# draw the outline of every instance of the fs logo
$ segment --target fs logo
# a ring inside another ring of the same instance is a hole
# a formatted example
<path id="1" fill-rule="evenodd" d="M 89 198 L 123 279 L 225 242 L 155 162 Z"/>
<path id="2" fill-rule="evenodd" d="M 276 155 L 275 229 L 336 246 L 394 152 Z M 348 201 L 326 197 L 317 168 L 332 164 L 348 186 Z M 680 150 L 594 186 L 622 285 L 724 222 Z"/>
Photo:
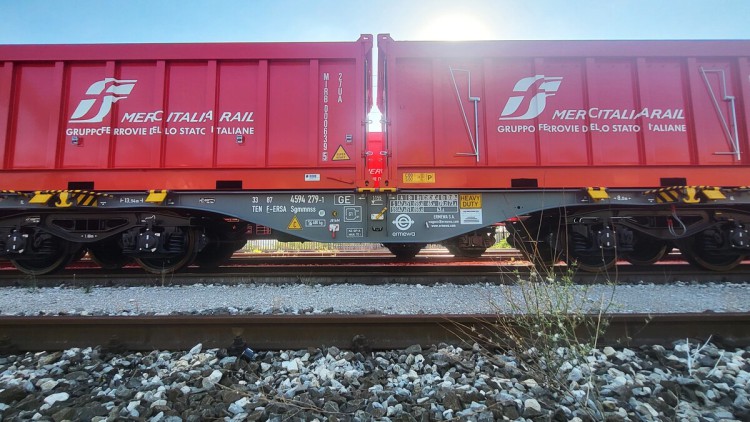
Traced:
<path id="1" fill-rule="evenodd" d="M 104 117 L 111 111 L 112 104 L 127 97 L 131 92 L 136 84 L 137 80 L 120 80 L 113 78 L 106 78 L 92 84 L 86 92 L 86 95 L 96 96 L 95 98 L 83 99 L 79 104 L 73 113 L 69 121 L 71 123 L 85 123 L 102 122 Z M 91 116 L 91 112 L 98 100 L 101 103 L 95 115 Z M 90 117 L 85 120 L 84 117 Z"/>
<path id="2" fill-rule="evenodd" d="M 499 120 L 516 120 L 531 119 L 540 115 L 543 111 L 546 105 L 546 97 L 555 95 L 561 84 L 563 77 L 546 77 L 543 75 L 537 75 L 520 79 L 515 85 L 513 91 L 525 93 L 523 95 L 513 96 L 509 98 L 501 114 Z M 523 115 L 517 116 L 513 115 L 518 111 L 531 88 L 535 86 L 538 81 L 542 81 L 537 88 L 537 93 L 529 101 L 528 108 Z"/>

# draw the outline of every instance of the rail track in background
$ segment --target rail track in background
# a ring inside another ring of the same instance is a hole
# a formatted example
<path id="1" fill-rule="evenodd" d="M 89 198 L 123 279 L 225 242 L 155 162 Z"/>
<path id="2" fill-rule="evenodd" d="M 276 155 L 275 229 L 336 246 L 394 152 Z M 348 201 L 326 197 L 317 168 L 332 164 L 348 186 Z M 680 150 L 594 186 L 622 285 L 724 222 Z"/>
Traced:
<path id="1" fill-rule="evenodd" d="M 107 351 L 186 350 L 201 342 L 204 348 L 228 348 L 236 336 L 242 337 L 253 350 L 278 350 L 328 346 L 357 350 L 402 349 L 415 344 L 428 347 L 442 342 L 454 344 L 466 343 L 470 346 L 475 340 L 469 332 L 502 334 L 493 324 L 498 315 L 337 315 L 315 316 L 253 315 L 249 316 L 178 316 L 90 317 L 0 317 L 0 354 L 13 354 L 23 352 L 101 346 Z M 675 340 L 696 339 L 704 341 L 710 337 L 713 343 L 726 348 L 750 346 L 750 313 L 713 313 L 708 314 L 618 314 L 606 316 L 611 319 L 606 333 L 598 342 L 601 346 L 612 345 L 635 346 L 653 344 L 669 344 Z"/>
<path id="2" fill-rule="evenodd" d="M 226 348 L 236 336 L 240 336 L 255 350 L 293 349 L 324 345 L 344 348 L 397 349 L 416 344 L 460 343 L 467 340 L 466 330 L 488 330 L 497 315 L 348 315 L 235 315 L 217 316 L 195 315 L 165 316 L 58 316 L 0 317 L 0 353 L 61 349 L 101 345 L 106 350 L 186 350 L 200 342 L 207 348 Z M 0 272 L 0 286 L 68 286 L 115 285 L 119 286 L 268 283 L 284 284 L 301 282 L 320 284 L 351 283 L 367 284 L 398 283 L 426 285 L 440 283 L 470 284 L 483 283 L 509 283 L 529 273 L 529 267 L 515 250 L 492 251 L 479 259 L 466 260 L 455 258 L 440 250 L 427 250 L 411 261 L 399 261 L 387 253 L 355 252 L 320 253 L 315 252 L 237 255 L 225 266 L 217 270 L 205 270 L 192 266 L 188 271 L 162 277 L 145 273 L 135 266 L 116 272 L 102 270 L 85 260 L 56 275 L 30 278 L 6 266 Z M 732 346 L 750 346 L 750 314 L 730 313 L 703 313 L 699 314 L 614 314 L 602 344 L 622 345 L 663 344 L 686 338 L 706 340 L 710 335 L 717 342 Z M 691 282 L 749 282 L 750 263 L 745 263 L 729 274 L 698 270 L 683 261 L 678 253 L 659 264 L 641 267 L 623 263 L 607 275 L 578 272 L 573 278 L 582 283 L 616 281 L 620 283 L 669 283 L 677 280 Z M 560 264 L 556 270 L 564 274 L 568 268 Z"/>
<path id="3" fill-rule="evenodd" d="M 17 271 L 7 262 L 0 264 L 0 287 L 24 286 L 49 287 L 63 285 L 69 286 L 114 285 L 121 286 L 259 283 L 280 284 L 298 283 L 319 284 L 382 284 L 386 283 L 430 285 L 440 283 L 466 284 L 487 283 L 508 284 L 520 277 L 528 276 L 533 270 L 517 250 L 507 249 L 491 250 L 482 257 L 473 259 L 457 258 L 440 249 L 428 249 L 410 261 L 399 260 L 386 252 L 316 252 L 236 254 L 225 266 L 212 269 L 191 267 L 179 273 L 164 275 L 148 274 L 135 264 L 116 271 L 101 269 L 91 261 L 84 259 L 57 274 L 42 276 L 28 276 Z M 632 265 L 623 261 L 607 273 L 591 273 L 576 271 L 572 276 L 574 281 L 580 283 L 598 283 L 615 282 L 624 284 L 641 283 L 662 284 L 676 282 L 750 282 L 750 260 L 730 272 L 716 272 L 700 269 L 686 263 L 678 252 L 655 264 L 646 266 Z M 566 275 L 570 270 L 563 263 L 553 267 L 557 275 Z"/>

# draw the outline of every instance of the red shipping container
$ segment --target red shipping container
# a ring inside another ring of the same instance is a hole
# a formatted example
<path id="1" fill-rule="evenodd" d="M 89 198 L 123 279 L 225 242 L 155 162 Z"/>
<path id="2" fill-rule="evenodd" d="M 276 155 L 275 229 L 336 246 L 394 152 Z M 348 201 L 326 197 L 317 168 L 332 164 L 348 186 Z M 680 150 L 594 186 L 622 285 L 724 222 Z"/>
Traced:
<path id="1" fill-rule="evenodd" d="M 186 189 L 331 189 L 352 188 L 366 179 L 362 157 L 370 99 L 371 36 L 364 35 L 355 43 L 269 43 L 106 45 L 8 45 L 0 47 L 0 189 L 28 190 L 80 188 L 102 190 Z"/>
<path id="2" fill-rule="evenodd" d="M 387 35 L 378 35 L 380 107 L 384 114 L 385 149 L 391 154 L 382 181 L 391 187 L 460 189 L 605 186 L 610 187 L 646 187 L 672 185 L 705 185 L 734 186 L 750 182 L 750 151 L 748 122 L 750 118 L 750 41 L 493 41 L 471 42 L 395 42 Z"/>

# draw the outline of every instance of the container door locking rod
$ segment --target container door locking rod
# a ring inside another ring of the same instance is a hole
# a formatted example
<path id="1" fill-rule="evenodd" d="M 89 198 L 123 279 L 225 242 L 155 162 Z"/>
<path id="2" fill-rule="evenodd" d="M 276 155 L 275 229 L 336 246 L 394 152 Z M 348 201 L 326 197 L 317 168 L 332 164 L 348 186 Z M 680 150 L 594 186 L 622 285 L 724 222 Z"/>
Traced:
<path id="1" fill-rule="evenodd" d="M 475 156 L 478 163 L 480 161 L 479 142 L 478 113 L 478 103 L 481 99 L 478 97 L 473 97 L 471 94 L 471 74 L 470 70 L 456 69 L 449 67 L 457 98 L 460 106 L 464 121 L 474 152 L 472 153 L 458 153 L 455 155 L 468 156 Z M 455 76 L 455 72 L 465 72 L 468 76 L 468 100 L 474 103 L 474 135 L 472 133 L 464 107 Z"/>

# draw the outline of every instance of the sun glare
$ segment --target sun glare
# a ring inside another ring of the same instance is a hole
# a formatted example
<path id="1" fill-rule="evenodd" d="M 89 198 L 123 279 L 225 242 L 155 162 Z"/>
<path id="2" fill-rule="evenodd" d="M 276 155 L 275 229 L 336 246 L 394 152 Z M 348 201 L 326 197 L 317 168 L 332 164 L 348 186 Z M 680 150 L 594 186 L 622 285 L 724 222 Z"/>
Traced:
<path id="1" fill-rule="evenodd" d="M 470 15 L 460 14 L 445 14 L 437 17 L 429 21 L 422 29 L 419 33 L 420 38 L 428 40 L 443 40 L 452 41 L 492 39 L 492 31 L 479 19 Z"/>

